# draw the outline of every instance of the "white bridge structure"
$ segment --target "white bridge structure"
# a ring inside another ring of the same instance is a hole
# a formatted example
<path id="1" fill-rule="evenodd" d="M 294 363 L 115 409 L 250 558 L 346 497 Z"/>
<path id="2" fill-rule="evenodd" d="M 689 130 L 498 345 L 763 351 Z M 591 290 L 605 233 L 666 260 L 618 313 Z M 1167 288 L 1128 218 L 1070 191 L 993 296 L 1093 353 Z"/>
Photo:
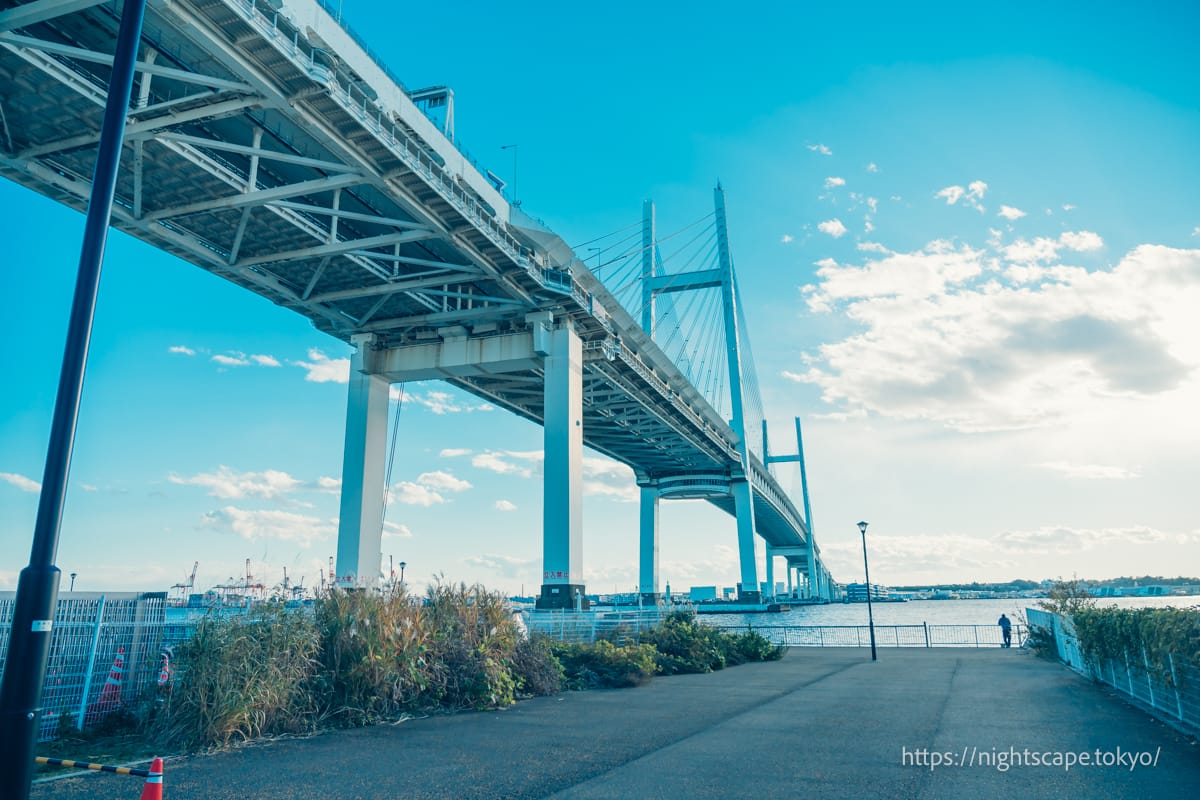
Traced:
<path id="1" fill-rule="evenodd" d="M 593 273 L 562 239 L 505 198 L 501 181 L 469 160 L 453 141 L 453 93 L 442 86 L 410 93 L 351 31 L 339 23 L 336 4 L 314 0 L 148 0 L 113 214 L 113 226 L 311 319 L 316 328 L 355 346 L 349 386 L 337 568 L 342 585 L 373 583 L 379 571 L 390 384 L 440 379 L 544 427 L 544 569 L 539 608 L 574 608 L 583 600 L 582 458 L 585 445 L 633 468 L 640 490 L 640 591 L 658 597 L 658 518 L 661 499 L 705 498 L 735 517 L 743 601 L 761 601 L 754 536 L 766 540 L 768 587 L 776 558 L 786 559 L 788 582 L 807 598 L 830 598 L 833 585 L 811 531 L 806 487 L 802 514 L 772 475 L 771 464 L 802 460 L 802 454 L 771 456 L 762 416 L 726 228 L 724 192 L 720 188 L 686 269 L 676 269 L 656 233 L 654 207 L 647 202 L 631 248 L 600 248 L 614 257 Z M 0 174 L 80 211 L 87 202 L 122 3 L 116 0 L 0 0 Z"/>

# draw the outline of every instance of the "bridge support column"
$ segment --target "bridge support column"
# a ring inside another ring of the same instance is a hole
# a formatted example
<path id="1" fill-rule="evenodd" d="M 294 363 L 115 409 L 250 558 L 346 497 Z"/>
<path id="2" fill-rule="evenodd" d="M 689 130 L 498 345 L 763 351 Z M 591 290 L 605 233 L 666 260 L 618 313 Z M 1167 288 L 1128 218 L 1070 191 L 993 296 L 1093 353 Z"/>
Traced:
<path id="1" fill-rule="evenodd" d="M 795 571 L 795 569 L 789 560 L 787 564 L 787 593 L 789 598 L 793 597 L 795 593 L 793 578 Z"/>
<path id="2" fill-rule="evenodd" d="M 582 343 L 568 319 L 547 334 L 547 353 L 544 366 L 544 473 L 543 584 L 536 605 L 538 609 L 586 609 L 589 605 L 585 597 L 582 579 L 582 374 L 583 366 Z"/>
<path id="3" fill-rule="evenodd" d="M 368 353 L 375 340 L 374 335 L 366 334 L 352 337 L 356 350 L 351 359 L 347 408 L 336 567 L 336 584 L 341 587 L 374 586 L 379 579 L 384 498 L 389 384 L 387 379 L 365 372 Z"/>
<path id="4" fill-rule="evenodd" d="M 749 480 L 733 480 L 731 487 L 735 502 L 735 512 L 737 528 L 740 568 L 739 603 L 761 603 L 761 595 L 758 582 L 755 549 L 755 537 L 752 489 Z"/>
<path id="5" fill-rule="evenodd" d="M 765 574 L 766 591 L 763 600 L 774 599 L 776 594 L 775 590 L 774 575 L 774 563 L 775 555 L 769 543 L 766 547 Z"/>
<path id="6" fill-rule="evenodd" d="M 663 597 L 658 591 L 659 583 L 659 508 L 660 500 L 657 488 L 643 485 L 640 489 L 640 542 L 639 589 L 643 603 L 657 604 Z"/>

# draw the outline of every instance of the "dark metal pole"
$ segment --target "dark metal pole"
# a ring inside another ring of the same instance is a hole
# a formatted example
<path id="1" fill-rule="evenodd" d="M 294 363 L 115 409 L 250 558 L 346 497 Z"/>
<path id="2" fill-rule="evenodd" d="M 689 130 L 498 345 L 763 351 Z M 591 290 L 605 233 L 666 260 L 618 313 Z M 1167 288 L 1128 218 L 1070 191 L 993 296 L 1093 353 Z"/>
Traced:
<path id="1" fill-rule="evenodd" d="M 28 800 L 34 764 L 34 752 L 41 713 L 41 697 L 60 578 L 55 562 L 64 501 L 104 251 L 118 171 L 146 0 L 126 0 L 123 10 L 84 231 L 76 283 L 44 472 L 29 565 L 20 572 L 5 669 L 0 684 L 0 796 L 8 800 Z"/>
<path id="2" fill-rule="evenodd" d="M 864 568 L 866 583 L 866 593 L 868 609 L 869 625 L 872 660 L 877 661 L 875 630 L 874 632 L 873 619 L 871 593 L 871 584 L 869 578 L 869 570 L 867 556 L 867 550 L 865 538 L 867 523 L 861 521 L 858 525 L 862 534 L 864 559 Z"/>

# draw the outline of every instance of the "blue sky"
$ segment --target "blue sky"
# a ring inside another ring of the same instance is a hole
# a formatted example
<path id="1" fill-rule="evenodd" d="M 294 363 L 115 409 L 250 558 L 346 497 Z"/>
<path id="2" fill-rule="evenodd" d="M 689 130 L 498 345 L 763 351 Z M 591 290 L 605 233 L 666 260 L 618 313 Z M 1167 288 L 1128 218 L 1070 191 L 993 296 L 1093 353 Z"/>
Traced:
<path id="1" fill-rule="evenodd" d="M 773 437 L 788 442 L 791 416 L 803 417 L 817 537 L 838 580 L 862 579 L 857 520 L 870 520 L 874 578 L 886 583 L 1198 571 L 1200 535 L 1189 501 L 1197 483 L 1200 260 L 1199 58 L 1189 39 L 1200 14 L 1189 4 L 925 4 L 920 12 L 886 3 L 806 4 L 609 4 L 592 10 L 556 3 L 411 5 L 398 16 L 390 3 L 345 0 L 344 15 L 411 89 L 442 83 L 454 88 L 459 143 L 497 174 L 511 176 L 515 142 L 520 199 L 569 242 L 582 242 L 638 221 L 643 197 L 656 200 L 660 230 L 673 230 L 709 212 L 715 181 L 726 186 L 732 242 Z M 110 238 L 58 561 L 82 589 L 161 588 L 182 579 L 198 559 L 203 586 L 240 573 L 245 557 L 268 585 L 288 571 L 311 585 L 333 549 L 346 388 L 340 379 L 349 348 L 270 303 L 118 233 Z M 514 591 L 535 589 L 540 575 L 540 429 L 440 384 L 407 386 L 384 548 L 419 583 L 436 573 Z M 11 586 L 28 553 L 83 217 L 4 182 L 5 273 L 20 294 L 0 318 L 3 385 L 0 403 L 0 586 Z M 628 474 L 598 459 L 589 463 L 583 567 L 590 590 L 630 589 L 636 581 L 636 509 Z M 735 581 L 733 521 L 701 503 L 671 502 L 662 511 L 663 577 L 678 587 Z"/>

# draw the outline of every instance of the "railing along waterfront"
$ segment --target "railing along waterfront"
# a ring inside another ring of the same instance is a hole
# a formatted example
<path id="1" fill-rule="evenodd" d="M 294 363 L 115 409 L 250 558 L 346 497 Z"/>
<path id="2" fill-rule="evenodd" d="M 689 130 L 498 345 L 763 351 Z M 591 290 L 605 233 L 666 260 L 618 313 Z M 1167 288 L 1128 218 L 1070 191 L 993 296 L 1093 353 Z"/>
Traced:
<path id="1" fill-rule="evenodd" d="M 628 611 L 562 612 L 523 612 L 521 617 L 528 632 L 567 642 L 592 642 L 599 638 L 621 641 L 639 641 L 642 632 L 657 625 L 663 616 L 657 609 Z M 1001 647 L 1003 642 L 1001 629 L 996 625 L 952 624 L 912 624 L 908 625 L 875 625 L 877 647 Z M 788 647 L 870 647 L 870 627 L 866 625 L 824 626 L 751 625 L 745 626 L 711 626 L 732 633 L 754 631 L 776 645 Z M 1021 647 L 1028 636 L 1025 625 L 1014 624 L 1012 630 L 1012 646 Z"/>
<path id="2" fill-rule="evenodd" d="M 1029 607 L 1025 613 L 1030 626 L 1046 631 L 1053 639 L 1053 645 L 1059 658 L 1067 667 L 1084 676 L 1110 686 L 1136 705 L 1162 720 L 1191 734 L 1200 734 L 1200 671 L 1179 653 L 1168 654 L 1167 675 L 1156 675 L 1150 668 L 1150 661 L 1144 649 L 1132 650 L 1126 648 L 1122 658 L 1091 662 L 1085 657 L 1074 629 L 1069 620 L 1058 614 Z"/>

